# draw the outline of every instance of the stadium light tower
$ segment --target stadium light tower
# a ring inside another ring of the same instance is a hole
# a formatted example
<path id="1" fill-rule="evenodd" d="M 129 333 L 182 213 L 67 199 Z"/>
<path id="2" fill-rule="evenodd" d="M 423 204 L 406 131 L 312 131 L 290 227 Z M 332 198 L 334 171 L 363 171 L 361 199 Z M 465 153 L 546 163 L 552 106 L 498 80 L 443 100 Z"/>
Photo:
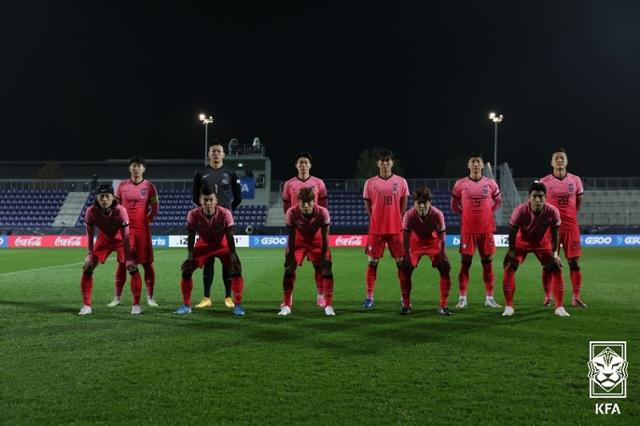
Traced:
<path id="1" fill-rule="evenodd" d="M 206 114 L 202 113 L 200 114 L 199 115 L 199 120 L 203 123 L 205 127 L 204 148 L 204 165 L 207 166 L 208 162 L 208 129 L 208 125 L 212 123 L 214 121 L 212 116 L 207 116 Z"/>
<path id="2" fill-rule="evenodd" d="M 498 124 L 504 119 L 502 114 L 498 115 L 494 112 L 489 113 L 489 120 L 494 123 L 494 165 L 493 163 L 494 176 L 497 180 L 497 158 L 498 128 Z"/>

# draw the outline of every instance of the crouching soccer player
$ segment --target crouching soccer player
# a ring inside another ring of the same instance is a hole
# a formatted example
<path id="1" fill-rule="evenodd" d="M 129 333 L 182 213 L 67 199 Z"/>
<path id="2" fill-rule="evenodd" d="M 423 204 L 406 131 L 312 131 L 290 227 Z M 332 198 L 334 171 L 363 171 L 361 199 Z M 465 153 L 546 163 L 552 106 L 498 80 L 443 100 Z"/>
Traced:
<path id="1" fill-rule="evenodd" d="M 236 252 L 234 236 L 234 221 L 230 210 L 217 205 L 217 197 L 212 187 L 205 186 L 201 188 L 200 202 L 201 206 L 188 212 L 187 217 L 188 243 L 188 256 L 181 266 L 182 276 L 180 285 L 182 294 L 182 304 L 175 313 L 180 314 L 186 314 L 191 313 L 191 294 L 193 286 L 192 273 L 198 268 L 202 268 L 206 263 L 214 258 L 219 258 L 224 268 L 231 271 L 231 285 L 234 297 L 234 305 L 233 313 L 238 316 L 242 316 L 246 314 L 241 305 L 242 301 L 244 283 L 241 273 L 241 264 Z M 196 232 L 199 238 L 197 242 L 195 242 Z"/>
<path id="2" fill-rule="evenodd" d="M 431 191 L 427 188 L 420 188 L 413 193 L 414 206 L 405 213 L 403 220 L 403 243 L 405 255 L 401 261 L 402 314 L 410 314 L 412 309 L 410 297 L 412 286 L 412 274 L 422 256 L 427 256 L 431 259 L 432 267 L 437 268 L 440 274 L 440 299 L 438 313 L 442 315 L 451 315 L 448 305 L 448 298 L 451 286 L 450 271 L 451 267 L 445 251 L 446 241 L 444 216 L 442 212 L 431 204 Z"/>
<path id="3" fill-rule="evenodd" d="M 79 315 L 87 315 L 92 313 L 91 299 L 93 284 L 93 272 L 99 263 L 104 263 L 112 251 L 117 251 L 118 270 L 128 270 L 131 276 L 131 290 L 133 298 L 132 314 L 136 315 L 141 313 L 140 301 L 142 282 L 135 262 L 130 256 L 130 239 L 128 223 L 129 219 L 125 208 L 115 200 L 114 191 L 111 186 L 104 184 L 99 187 L 97 197 L 94 205 L 88 209 L 85 216 L 86 230 L 88 241 L 88 254 L 82 267 L 81 288 L 83 303 Z M 116 286 L 122 287 L 127 274 L 116 274 Z M 94 245 L 95 226 L 101 230 Z"/>
<path id="4" fill-rule="evenodd" d="M 322 285 L 322 293 L 324 304 L 324 311 L 327 316 L 334 316 L 335 312 L 332 305 L 334 280 L 333 282 L 331 255 L 328 246 L 328 234 L 330 222 L 330 217 L 327 209 L 314 203 L 315 195 L 312 188 L 301 188 L 297 195 L 298 205 L 288 209 L 286 216 L 286 223 L 289 230 L 288 237 L 288 245 L 285 257 L 285 271 L 283 281 L 283 301 L 279 315 L 284 316 L 291 314 L 292 296 L 296 275 L 296 268 L 302 265 L 305 256 L 313 265 L 316 277 L 321 275 Z"/>
<path id="5" fill-rule="evenodd" d="M 516 271 L 528 253 L 534 253 L 540 262 L 544 270 L 548 271 L 551 276 L 551 286 L 555 301 L 555 315 L 562 316 L 570 316 L 563 307 L 564 285 L 561 270 L 561 262 L 558 255 L 559 245 L 558 231 L 561 224 L 560 214 L 557 208 L 546 202 L 546 188 L 544 184 L 535 181 L 530 187 L 528 201 L 516 207 L 510 219 L 509 242 L 509 248 L 504 260 L 504 267 L 503 288 L 506 306 L 502 316 L 512 316 L 514 312 L 513 301 L 515 290 L 515 275 Z"/>

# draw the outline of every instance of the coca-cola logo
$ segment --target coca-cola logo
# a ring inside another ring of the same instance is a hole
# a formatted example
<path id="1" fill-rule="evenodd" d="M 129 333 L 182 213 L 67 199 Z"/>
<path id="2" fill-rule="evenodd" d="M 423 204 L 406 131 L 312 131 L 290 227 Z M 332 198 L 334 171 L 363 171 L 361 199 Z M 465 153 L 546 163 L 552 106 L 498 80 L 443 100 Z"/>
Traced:
<path id="1" fill-rule="evenodd" d="M 38 236 L 33 236 L 31 237 L 16 237 L 15 241 L 14 243 L 16 247 L 41 247 L 42 245 L 42 237 Z"/>
<path id="2" fill-rule="evenodd" d="M 336 246 L 362 246 L 363 241 L 363 237 L 361 236 L 347 236 L 349 237 L 338 236 L 335 241 Z"/>
<path id="3" fill-rule="evenodd" d="M 82 243 L 82 238 L 79 236 L 62 237 L 58 236 L 55 240 L 54 242 L 54 246 L 57 247 L 81 247 Z"/>

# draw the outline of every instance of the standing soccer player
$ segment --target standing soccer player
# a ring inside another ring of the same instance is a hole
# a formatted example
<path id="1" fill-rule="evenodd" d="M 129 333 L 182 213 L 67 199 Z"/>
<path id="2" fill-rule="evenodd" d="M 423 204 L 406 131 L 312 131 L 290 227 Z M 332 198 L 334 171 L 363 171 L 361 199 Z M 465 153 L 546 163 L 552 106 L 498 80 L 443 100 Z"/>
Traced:
<path id="1" fill-rule="evenodd" d="M 494 234 L 496 227 L 493 212 L 501 206 L 501 197 L 499 188 L 495 180 L 483 176 L 482 172 L 484 165 L 482 157 L 479 153 L 472 153 L 468 161 L 469 176 L 455 182 L 452 192 L 451 207 L 455 214 L 461 214 L 461 239 L 460 243 L 461 263 L 461 268 L 458 276 L 460 296 L 456 308 L 464 308 L 468 305 L 467 298 L 467 292 L 469 280 L 469 270 L 477 247 L 481 259 L 486 296 L 484 305 L 494 308 L 501 307 L 495 300 L 493 295 L 495 280 L 492 264 L 492 257 L 495 252 Z"/>
<path id="2" fill-rule="evenodd" d="M 405 213 L 403 221 L 403 245 L 405 255 L 401 264 L 405 284 L 402 288 L 402 297 L 403 303 L 402 314 L 410 314 L 412 307 L 410 297 L 412 286 L 411 276 L 422 256 L 428 256 L 431 260 L 432 267 L 437 268 L 440 274 L 440 297 L 438 313 L 442 315 L 451 315 L 448 305 L 448 298 L 451 286 L 450 271 L 451 267 L 446 254 L 445 223 L 443 213 L 431 204 L 431 192 L 429 188 L 419 188 L 413 193 L 414 206 Z"/>
<path id="3" fill-rule="evenodd" d="M 144 270 L 144 277 L 147 293 L 147 304 L 154 307 L 158 306 L 154 298 L 155 272 L 153 265 L 154 259 L 150 225 L 158 213 L 159 206 L 156 188 L 152 183 L 144 179 L 144 174 L 146 170 L 146 162 L 143 157 L 136 155 L 130 159 L 129 164 L 130 180 L 122 181 L 118 184 L 115 195 L 120 205 L 126 209 L 129 219 L 130 236 L 132 252 L 132 257 L 137 264 L 141 264 Z M 126 275 L 126 271 L 122 265 L 118 264 L 116 275 L 115 295 L 113 301 L 106 306 L 115 307 L 121 303 L 121 297 Z"/>
<path id="4" fill-rule="evenodd" d="M 580 177 L 567 172 L 568 161 L 566 152 L 562 147 L 553 151 L 551 161 L 553 172 L 540 180 L 547 188 L 548 202 L 559 209 L 562 222 L 559 232 L 560 241 L 569 264 L 572 287 L 572 306 L 586 308 L 587 306 L 581 299 L 582 274 L 580 270 L 579 259 L 582 254 L 578 218 L 578 214 L 583 198 L 583 185 Z M 551 294 L 549 290 L 550 278 L 548 273 L 543 272 L 543 284 L 545 295 L 544 305 L 549 306 Z"/>
<path id="5" fill-rule="evenodd" d="M 509 248 L 504 260 L 504 267 L 503 288 L 505 300 L 505 309 L 502 316 L 512 316 L 514 312 L 513 298 L 516 286 L 515 277 L 516 271 L 528 253 L 533 253 L 539 260 L 544 270 L 550 274 L 551 280 L 551 285 L 555 300 L 555 314 L 562 317 L 569 316 L 563 305 L 564 287 L 561 269 L 561 262 L 558 255 L 559 247 L 558 229 L 561 225 L 561 217 L 557 208 L 546 202 L 546 188 L 544 184 L 535 181 L 529 188 L 528 201 L 516 207 L 511 217 L 509 225 Z"/>
<path id="6" fill-rule="evenodd" d="M 186 314 L 191 313 L 192 272 L 201 267 L 214 258 L 219 258 L 225 270 L 230 271 L 230 279 L 234 297 L 234 303 L 233 314 L 241 317 L 246 314 L 241 305 L 244 285 L 241 273 L 241 264 L 236 252 L 234 236 L 234 222 L 231 211 L 217 204 L 217 197 L 213 187 L 205 186 L 201 188 L 200 207 L 188 211 L 187 218 L 188 242 L 188 256 L 181 266 L 182 276 L 180 285 L 182 294 L 182 304 L 175 313 L 180 314 Z M 196 243 L 196 233 L 199 238 Z"/>
<path id="7" fill-rule="evenodd" d="M 332 305 L 333 295 L 333 280 L 331 256 L 328 246 L 328 236 L 330 221 L 329 213 L 327 209 L 314 203 L 316 195 L 312 188 L 301 188 L 298 193 L 296 199 L 298 204 L 287 211 L 286 218 L 286 224 L 289 230 L 288 237 L 288 245 L 285 257 L 285 271 L 283 281 L 283 301 L 279 315 L 286 316 L 291 314 L 293 288 L 295 283 L 297 266 L 301 266 L 305 257 L 313 264 L 316 280 L 320 275 L 322 287 L 319 294 L 322 298 L 324 311 L 327 316 L 336 316 Z"/>
<path id="8" fill-rule="evenodd" d="M 310 175 L 310 170 L 312 166 L 312 157 L 310 153 L 306 152 L 300 152 L 295 157 L 295 166 L 297 170 L 297 175 L 285 182 L 282 193 L 283 207 L 285 216 L 290 208 L 298 206 L 298 194 L 301 188 L 311 188 L 314 196 L 314 203 L 322 207 L 327 208 L 327 191 L 323 180 Z M 317 302 L 318 306 L 325 306 L 325 302 L 323 298 L 323 280 L 320 271 L 316 269 L 315 279 L 317 292 Z"/>
<path id="9" fill-rule="evenodd" d="M 366 210 L 370 219 L 368 240 L 365 252 L 368 257 L 368 265 L 366 273 L 366 298 L 362 305 L 366 310 L 374 307 L 374 291 L 377 274 L 378 263 L 384 253 L 385 243 L 388 247 L 391 255 L 396 261 L 401 288 L 401 292 L 405 293 L 406 284 L 401 273 L 401 262 L 404 255 L 402 239 L 402 215 L 406 209 L 408 200 L 408 185 L 405 179 L 392 173 L 394 161 L 392 152 L 386 149 L 380 150 L 377 157 L 378 175 L 367 180 L 364 187 L 363 196 Z"/>
<path id="10" fill-rule="evenodd" d="M 85 220 L 88 245 L 88 252 L 82 268 L 81 285 L 81 290 L 83 301 L 83 305 L 78 315 L 87 315 L 92 313 L 91 299 L 93 284 L 93 272 L 99 263 L 104 263 L 112 251 L 117 251 L 118 270 L 128 270 L 131 276 L 131 290 L 133 298 L 133 304 L 131 314 L 136 315 L 142 312 L 139 304 L 142 284 L 135 260 L 131 256 L 130 248 L 129 221 L 126 209 L 119 204 L 115 198 L 113 187 L 103 183 L 98 189 L 97 198 L 94 205 L 88 209 L 85 215 Z M 101 230 L 94 245 L 95 227 Z M 126 277 L 120 277 L 116 274 L 116 280 L 120 279 L 124 281 Z"/>
<path id="11" fill-rule="evenodd" d="M 221 144 L 215 143 L 210 146 L 208 151 L 209 165 L 205 168 L 196 172 L 193 181 L 193 201 L 196 206 L 200 206 L 200 201 L 201 189 L 205 186 L 209 186 L 213 189 L 218 201 L 218 205 L 223 207 L 231 212 L 241 204 L 241 191 L 240 180 L 235 172 L 223 164 L 223 160 L 225 156 L 224 149 Z M 203 279 L 204 297 L 195 307 L 200 309 L 212 306 L 211 295 L 211 289 L 214 277 L 214 258 L 212 258 L 204 265 L 203 274 Z M 224 304 L 229 308 L 233 308 L 231 281 L 231 272 L 223 266 L 222 276 L 225 289 L 225 297 Z"/>

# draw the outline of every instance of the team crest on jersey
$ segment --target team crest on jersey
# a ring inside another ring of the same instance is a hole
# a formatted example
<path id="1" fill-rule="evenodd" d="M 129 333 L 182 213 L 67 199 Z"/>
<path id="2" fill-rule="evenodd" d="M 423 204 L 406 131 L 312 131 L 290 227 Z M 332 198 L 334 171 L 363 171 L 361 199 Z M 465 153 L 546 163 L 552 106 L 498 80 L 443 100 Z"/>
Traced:
<path id="1" fill-rule="evenodd" d="M 575 192 L 574 191 L 574 185 L 573 183 L 569 183 L 568 186 L 568 191 L 571 193 Z"/>
<path id="2" fill-rule="evenodd" d="M 228 173 L 224 173 L 222 179 L 222 184 L 224 185 L 228 185 L 230 180 L 230 177 Z"/>
<path id="3" fill-rule="evenodd" d="M 147 188 L 141 188 L 140 190 L 140 194 L 141 198 L 143 198 L 147 196 Z"/>
<path id="4" fill-rule="evenodd" d="M 394 194 L 396 194 L 398 190 L 398 185 L 399 184 L 395 183 L 393 185 L 393 190 L 392 190 Z"/>
<path id="5" fill-rule="evenodd" d="M 485 196 L 489 193 L 489 189 L 488 185 L 483 185 L 482 191 Z"/>

